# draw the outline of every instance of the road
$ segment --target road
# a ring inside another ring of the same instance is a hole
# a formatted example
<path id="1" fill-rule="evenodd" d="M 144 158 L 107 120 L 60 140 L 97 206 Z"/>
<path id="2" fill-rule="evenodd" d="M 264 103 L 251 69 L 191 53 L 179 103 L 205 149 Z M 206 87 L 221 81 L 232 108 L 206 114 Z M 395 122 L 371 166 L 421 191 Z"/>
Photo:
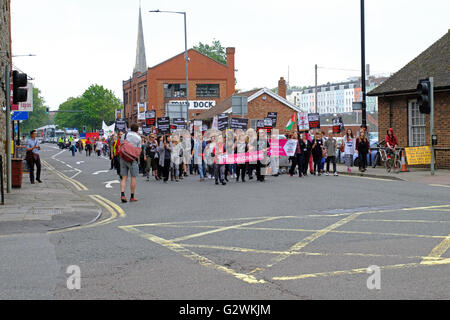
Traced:
<path id="1" fill-rule="evenodd" d="M 300 178 L 287 176 L 268 177 L 264 183 L 253 181 L 216 186 L 212 180 L 200 182 L 195 175 L 178 182 L 163 183 L 138 177 L 136 203 L 119 204 L 120 193 L 117 174 L 109 170 L 109 160 L 95 155 L 78 154 L 73 158 L 70 152 L 45 145 L 44 160 L 48 165 L 72 179 L 74 191 L 103 206 L 110 215 L 98 225 L 49 234 L 45 249 L 46 268 L 53 271 L 45 298 L 60 299 L 450 299 L 450 216 L 449 188 L 408 182 L 345 176 L 328 176 Z M 81 290 L 68 290 L 66 269 L 72 265 L 79 266 L 81 273 Z M 379 266 L 379 289 L 368 289 L 368 266 Z M 36 278 L 42 270 L 43 265 L 36 267 Z"/>

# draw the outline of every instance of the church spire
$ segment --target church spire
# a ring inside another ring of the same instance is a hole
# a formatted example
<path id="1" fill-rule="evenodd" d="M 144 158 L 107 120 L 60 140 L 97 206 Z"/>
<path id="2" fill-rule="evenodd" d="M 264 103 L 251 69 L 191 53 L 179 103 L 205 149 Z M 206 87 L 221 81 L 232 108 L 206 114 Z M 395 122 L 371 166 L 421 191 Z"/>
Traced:
<path id="1" fill-rule="evenodd" d="M 147 68 L 145 50 L 144 39 L 142 21 L 141 10 L 141 6 L 139 6 L 139 12 L 138 33 L 137 43 L 136 58 L 136 63 L 134 68 L 133 73 L 137 73 L 138 72 L 143 73 L 147 71 Z"/>

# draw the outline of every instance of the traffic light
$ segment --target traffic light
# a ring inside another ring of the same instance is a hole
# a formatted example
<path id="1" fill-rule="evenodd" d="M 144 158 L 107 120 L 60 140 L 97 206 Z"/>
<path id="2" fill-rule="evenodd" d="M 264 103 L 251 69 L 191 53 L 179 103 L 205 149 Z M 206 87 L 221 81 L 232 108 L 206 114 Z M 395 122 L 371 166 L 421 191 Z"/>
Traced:
<path id="1" fill-rule="evenodd" d="M 46 107 L 46 112 L 47 116 L 49 113 L 49 109 L 50 108 Z"/>
<path id="2" fill-rule="evenodd" d="M 417 103 L 419 107 L 419 111 L 424 114 L 430 114 L 431 110 L 430 99 L 431 88 L 431 84 L 429 80 L 427 79 L 423 79 L 425 80 L 419 80 L 419 83 L 417 87 L 417 95 L 418 93 Z"/>
<path id="3" fill-rule="evenodd" d="M 26 87 L 27 85 L 27 75 L 23 73 L 19 73 L 18 71 L 14 70 L 13 73 L 13 104 L 16 105 L 20 102 L 24 102 L 27 101 L 27 89 L 21 87 Z"/>
<path id="4" fill-rule="evenodd" d="M 84 134 L 85 132 L 86 134 L 86 126 L 83 126 L 83 130 L 82 128 Z"/>

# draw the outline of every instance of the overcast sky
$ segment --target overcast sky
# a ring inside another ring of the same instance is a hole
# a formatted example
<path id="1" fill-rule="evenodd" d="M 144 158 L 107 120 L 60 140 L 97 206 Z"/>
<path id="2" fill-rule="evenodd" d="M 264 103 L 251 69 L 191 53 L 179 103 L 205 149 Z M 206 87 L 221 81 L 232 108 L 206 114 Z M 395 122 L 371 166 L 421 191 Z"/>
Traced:
<path id="1" fill-rule="evenodd" d="M 360 0 L 320 0 L 315 1 L 291 0 L 229 0 L 225 1 L 205 0 L 141 0 L 147 65 L 152 66 L 184 51 L 184 31 L 182 15 L 158 14 L 147 12 L 154 9 L 187 12 L 188 48 L 201 42 L 210 44 L 213 39 L 221 40 L 223 47 L 236 47 L 237 88 L 244 90 L 259 87 L 276 87 L 278 79 L 282 76 L 288 79 L 288 65 L 290 85 L 305 86 L 314 85 L 314 65 L 319 64 L 319 83 L 344 80 L 351 76 L 358 76 L 361 72 L 330 70 L 325 68 L 360 70 Z M 92 84 L 99 84 L 113 91 L 122 100 L 122 81 L 130 78 L 135 63 L 139 0 L 12 0 L 12 55 L 33 54 L 37 57 L 13 57 L 14 65 L 34 78 L 34 83 L 41 91 L 50 109 L 54 110 L 69 97 L 79 96 Z M 371 73 L 394 73 L 449 31 L 450 25 L 450 0 L 366 0 L 366 62 L 371 65 Z"/>

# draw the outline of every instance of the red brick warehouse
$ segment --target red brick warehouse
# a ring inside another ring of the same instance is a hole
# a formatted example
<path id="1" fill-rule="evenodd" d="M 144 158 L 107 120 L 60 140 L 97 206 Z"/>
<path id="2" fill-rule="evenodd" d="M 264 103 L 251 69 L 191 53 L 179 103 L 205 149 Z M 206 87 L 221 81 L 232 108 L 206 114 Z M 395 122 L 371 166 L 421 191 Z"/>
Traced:
<path id="1" fill-rule="evenodd" d="M 147 110 L 155 109 L 157 117 L 166 116 L 166 103 L 186 100 L 186 76 L 184 52 L 173 57 L 150 68 L 147 69 L 143 36 L 141 16 L 139 16 L 138 41 L 135 67 L 131 78 L 123 82 L 123 92 L 124 116 L 129 124 L 137 122 L 137 103 L 147 103 Z M 227 63 L 223 64 L 214 60 L 194 49 L 188 49 L 188 56 L 189 60 L 188 67 L 189 98 L 190 103 L 189 112 L 189 120 L 210 108 L 235 92 L 235 48 L 226 48 Z"/>

